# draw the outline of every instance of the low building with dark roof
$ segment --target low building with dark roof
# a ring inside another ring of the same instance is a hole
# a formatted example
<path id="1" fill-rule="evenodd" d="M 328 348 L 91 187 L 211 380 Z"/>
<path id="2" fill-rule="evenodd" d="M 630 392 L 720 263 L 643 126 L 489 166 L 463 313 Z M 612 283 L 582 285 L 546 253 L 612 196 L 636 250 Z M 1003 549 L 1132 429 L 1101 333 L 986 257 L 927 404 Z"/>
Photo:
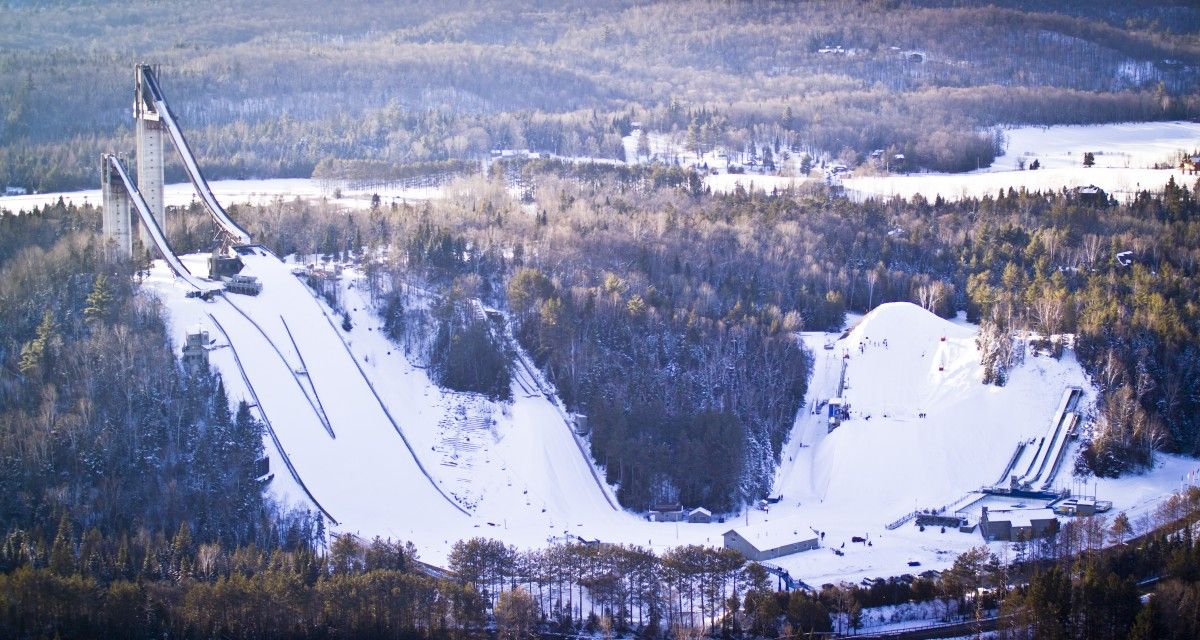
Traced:
<path id="1" fill-rule="evenodd" d="M 732 529 L 724 533 L 724 547 L 738 551 L 748 559 L 758 561 L 766 560 L 814 549 L 819 546 L 819 537 L 805 521 L 793 519 L 764 522 Z"/>

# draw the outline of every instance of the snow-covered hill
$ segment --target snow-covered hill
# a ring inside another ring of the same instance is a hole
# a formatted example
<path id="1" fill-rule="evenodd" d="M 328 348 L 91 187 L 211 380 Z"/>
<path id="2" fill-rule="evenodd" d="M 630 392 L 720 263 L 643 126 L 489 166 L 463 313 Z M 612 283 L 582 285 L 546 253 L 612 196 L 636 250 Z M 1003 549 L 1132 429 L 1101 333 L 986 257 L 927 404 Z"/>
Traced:
<path id="1" fill-rule="evenodd" d="M 803 334 L 802 338 L 816 356 L 809 398 L 784 449 L 776 485 L 783 498 L 768 511 L 751 509 L 711 524 L 657 523 L 613 506 L 610 487 L 603 486 L 552 395 L 539 394 L 529 374 L 522 373 L 510 404 L 442 390 L 383 335 L 378 318 L 361 291 L 361 275 L 350 268 L 343 275 L 343 301 L 355 327 L 348 333 L 334 326 L 335 315 L 293 276 L 288 265 L 265 253 L 246 257 L 246 273 L 263 279 L 262 297 L 234 296 L 208 303 L 189 297 L 162 264 L 157 262 L 147 286 L 166 303 L 180 344 L 186 328 L 202 323 L 216 339 L 211 363 L 222 372 L 232 400 L 258 397 L 279 438 L 279 448 L 268 438 L 276 496 L 302 505 L 310 501 L 282 464 L 282 448 L 315 499 L 339 521 L 336 530 L 412 540 L 428 562 L 442 563 L 454 541 L 482 534 L 526 549 L 577 538 L 644 545 L 660 550 L 683 544 L 721 545 L 723 532 L 740 525 L 805 522 L 825 533 L 824 547 L 776 561 L 810 583 L 911 572 L 910 560 L 932 569 L 950 564 L 957 553 L 982 543 L 978 534 L 920 532 L 910 526 L 888 532 L 884 525 L 915 507 L 935 507 L 997 479 L 1018 442 L 1044 432 L 1064 386 L 1088 384 L 1069 351 L 1061 360 L 1029 357 L 1012 371 L 1007 387 L 983 386 L 971 324 L 947 322 L 911 304 L 885 304 L 863 318 L 848 335 Z M 1185 461 L 1170 458 L 1161 472 L 1100 488 L 1116 507 L 1152 508 L 1154 500 L 1170 491 Z M 825 412 L 812 413 L 814 402 L 835 397 L 844 361 L 851 417 L 827 435 Z M 256 395 L 246 387 L 228 345 L 236 348 Z M 204 273 L 204 256 L 186 256 L 185 261 L 195 272 Z M 870 537 L 871 546 L 850 543 L 851 536 Z M 389 412 L 404 436 L 387 419 Z"/>

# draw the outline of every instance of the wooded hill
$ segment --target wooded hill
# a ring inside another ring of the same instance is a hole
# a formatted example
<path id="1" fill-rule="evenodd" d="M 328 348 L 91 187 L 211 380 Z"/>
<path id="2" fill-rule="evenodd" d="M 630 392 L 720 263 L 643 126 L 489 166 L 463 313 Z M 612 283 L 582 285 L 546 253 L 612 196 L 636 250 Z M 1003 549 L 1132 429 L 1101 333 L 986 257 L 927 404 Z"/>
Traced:
<path id="1" fill-rule="evenodd" d="M 1193 3 L 1136 1 L 1112 5 L 1007 1 L 1001 8 L 935 1 L 710 3 L 478 1 L 455 9 L 430 0 L 338 4 L 269 0 L 251 5 L 220 0 L 203 8 L 142 0 L 126 3 L 9 3 L 0 27 L 0 93 L 7 96 L 0 119 L 0 183 L 42 190 L 94 187 L 98 153 L 133 150 L 130 106 L 134 62 L 159 63 L 164 88 L 207 172 L 215 178 L 308 177 L 323 160 L 372 160 L 388 164 L 477 158 L 496 148 L 526 148 L 572 156 L 623 157 L 619 140 L 636 120 L 660 132 L 704 126 L 713 141 L 735 149 L 767 143 L 822 152 L 854 162 L 875 149 L 900 149 L 919 167 L 956 171 L 987 165 L 995 149 L 980 128 L 1003 123 L 1063 124 L 1193 117 L 1200 114 L 1200 10 Z M 169 180 L 183 180 L 180 167 L 169 165 Z"/>

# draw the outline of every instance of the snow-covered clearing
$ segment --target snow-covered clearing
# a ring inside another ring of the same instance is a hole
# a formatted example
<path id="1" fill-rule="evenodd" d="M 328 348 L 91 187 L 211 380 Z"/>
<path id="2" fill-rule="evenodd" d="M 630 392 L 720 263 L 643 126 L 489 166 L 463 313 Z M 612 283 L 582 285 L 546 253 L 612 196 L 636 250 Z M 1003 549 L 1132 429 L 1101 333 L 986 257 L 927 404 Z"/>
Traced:
<path id="1" fill-rule="evenodd" d="M 704 177 L 704 184 L 715 193 L 732 193 L 739 185 L 747 191 L 756 190 L 769 193 L 775 190 L 781 191 L 786 189 L 798 187 L 810 181 L 810 178 L 800 177 L 752 174 L 726 174 L 708 175 Z"/>
<path id="2" fill-rule="evenodd" d="M 1121 200 L 1127 199 L 1140 190 L 1161 190 L 1172 176 L 1177 184 L 1191 185 L 1197 178 L 1178 169 L 1153 169 L 1155 164 L 1176 166 L 1179 152 L 1192 153 L 1200 148 L 1200 122 L 1155 122 L 1081 126 L 1023 127 L 1006 130 L 1007 150 L 991 166 L 965 174 L 920 174 L 846 178 L 841 182 L 851 197 L 856 199 L 897 196 L 907 198 L 919 193 L 931 201 L 938 196 L 948 200 L 995 195 L 1001 190 L 1025 188 L 1030 191 L 1057 191 L 1067 188 L 1095 185 Z M 1089 168 L 1082 165 L 1084 152 L 1095 153 L 1095 165 Z M 1018 162 L 1024 162 L 1027 168 L 1036 159 L 1042 166 L 1036 170 L 1020 170 Z"/>
<path id="3" fill-rule="evenodd" d="M 325 199 L 332 203 L 349 208 L 369 208 L 373 195 L 378 194 L 383 203 L 436 199 L 442 197 L 442 187 L 409 187 L 380 185 L 372 187 L 360 187 L 347 182 L 297 178 L 289 179 L 222 180 L 208 183 L 213 193 L 223 204 L 268 204 L 280 199 L 289 201 L 297 199 Z M 14 196 L 0 196 L 0 208 L 19 213 L 57 202 L 60 197 L 67 203 L 101 205 L 100 189 L 82 191 L 33 194 Z M 189 182 L 165 185 L 164 190 L 164 203 L 168 206 L 184 206 L 198 201 L 193 185 Z"/>
<path id="4" fill-rule="evenodd" d="M 182 344 L 186 327 L 203 324 L 221 346 L 225 341 L 208 314 L 218 319 L 233 343 L 281 443 L 312 494 L 341 523 L 333 530 L 413 540 L 427 561 L 443 564 L 454 541 L 478 535 L 498 538 L 522 548 L 538 548 L 559 540 L 580 538 L 645 545 L 660 551 L 683 544 L 721 545 L 723 532 L 741 524 L 806 521 L 825 534 L 822 548 L 774 561 L 811 584 L 910 573 L 949 566 L 957 554 L 981 543 L 980 535 L 902 527 L 888 532 L 884 525 L 912 507 L 936 507 L 996 479 L 1019 441 L 1043 431 L 1065 384 L 1087 385 L 1074 359 L 1028 358 L 1003 389 L 980 384 L 973 326 L 945 321 L 909 304 L 885 305 L 863 318 L 847 338 L 805 333 L 802 338 L 816 356 L 809 406 L 799 414 L 775 484 L 784 498 L 767 512 L 751 508 L 724 524 L 653 523 L 611 505 L 611 487 L 602 488 L 554 398 L 535 392 L 539 383 L 523 373 L 510 404 L 442 390 L 381 333 L 380 321 L 362 293 L 362 275 L 350 268 L 343 275 L 342 296 L 355 327 L 347 334 L 332 324 L 338 318 L 291 273 L 291 266 L 265 252 L 245 257 L 247 272 L 265 283 L 261 297 L 229 295 L 210 304 L 190 297 L 160 261 L 147 284 L 170 308 L 175 338 Z M 1148 508 L 1172 489 L 1187 461 L 1166 457 L 1164 468 L 1144 477 L 1100 482 L 1100 498 L 1114 500 L 1116 508 Z M 845 354 L 852 417 L 828 435 L 823 416 L 811 413 L 811 400 L 833 397 Z M 234 400 L 250 397 L 226 346 L 210 352 Z M 274 474 L 273 491 L 286 502 L 306 503 L 268 440 Z M 403 433 L 403 440 L 373 395 L 369 380 Z M 195 273 L 205 273 L 204 255 L 184 259 Z M 322 407 L 337 438 L 329 437 L 315 407 Z M 849 541 L 855 535 L 870 538 L 870 546 Z"/>

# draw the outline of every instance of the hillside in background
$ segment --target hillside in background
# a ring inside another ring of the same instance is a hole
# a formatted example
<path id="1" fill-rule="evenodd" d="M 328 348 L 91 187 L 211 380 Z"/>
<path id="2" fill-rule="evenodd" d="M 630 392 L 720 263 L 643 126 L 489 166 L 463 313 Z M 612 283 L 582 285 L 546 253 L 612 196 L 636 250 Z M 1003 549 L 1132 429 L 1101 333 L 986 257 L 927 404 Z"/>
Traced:
<path id="1" fill-rule="evenodd" d="M 904 149 L 915 165 L 949 171 L 987 166 L 998 147 L 980 128 L 1002 123 L 1061 124 L 1193 117 L 1199 113 L 1200 9 L 1187 2 L 1136 2 L 1106 6 L 1078 3 L 1007 2 L 987 9 L 960 2 L 687 3 L 475 2 L 449 11 L 441 2 L 297 3 L 268 0 L 252 7 L 223 0 L 196 8 L 157 2 L 50 4 L 9 2 L 0 29 L 0 92 L 7 96 L 0 119 L 0 182 L 43 191 L 91 186 L 98 152 L 133 148 L 127 113 L 133 60 L 160 64 L 173 103 L 213 177 L 309 177 L 323 160 L 370 160 L 375 174 L 394 172 L 396 165 L 481 157 L 493 148 L 526 148 L 569 155 L 622 158 L 621 138 L 636 120 L 657 131 L 695 130 L 698 146 L 744 148 L 755 140 L 854 160 L 878 148 Z"/>

